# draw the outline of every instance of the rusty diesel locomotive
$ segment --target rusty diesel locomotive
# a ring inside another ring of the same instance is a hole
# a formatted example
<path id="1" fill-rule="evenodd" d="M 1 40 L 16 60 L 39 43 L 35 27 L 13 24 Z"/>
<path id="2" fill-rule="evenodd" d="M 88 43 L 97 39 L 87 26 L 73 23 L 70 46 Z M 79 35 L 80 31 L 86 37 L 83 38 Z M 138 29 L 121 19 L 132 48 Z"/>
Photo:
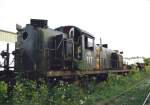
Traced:
<path id="1" fill-rule="evenodd" d="M 113 72 L 125 72 L 125 70 L 123 70 L 123 59 L 122 55 L 118 52 L 113 50 L 108 49 L 106 44 L 95 44 L 95 37 L 91 34 L 75 26 L 62 26 L 55 29 L 48 28 L 47 21 L 48 20 L 44 20 L 32 19 L 31 20 L 30 24 L 28 24 L 23 28 L 20 27 L 16 29 L 18 30 L 17 35 L 18 35 L 16 44 L 15 55 L 15 71 L 18 72 L 23 72 L 27 73 L 31 75 L 36 72 L 38 74 L 48 77 L 70 77 L 74 76 L 95 75 L 99 75 L 104 73 Z"/>

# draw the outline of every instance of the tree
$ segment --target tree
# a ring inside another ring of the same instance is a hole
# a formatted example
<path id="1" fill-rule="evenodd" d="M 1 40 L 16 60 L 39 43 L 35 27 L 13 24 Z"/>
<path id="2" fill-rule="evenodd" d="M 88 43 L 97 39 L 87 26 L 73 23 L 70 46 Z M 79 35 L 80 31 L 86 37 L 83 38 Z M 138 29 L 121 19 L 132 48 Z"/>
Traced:
<path id="1" fill-rule="evenodd" d="M 147 66 L 150 65 L 150 58 L 144 58 L 144 62 L 146 66 L 147 64 Z"/>

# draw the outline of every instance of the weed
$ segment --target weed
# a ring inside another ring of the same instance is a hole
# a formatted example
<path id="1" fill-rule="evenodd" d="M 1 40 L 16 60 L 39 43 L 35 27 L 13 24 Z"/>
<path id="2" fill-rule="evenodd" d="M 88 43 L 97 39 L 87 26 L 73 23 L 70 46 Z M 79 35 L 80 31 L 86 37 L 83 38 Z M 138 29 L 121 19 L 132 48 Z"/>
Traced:
<path id="1" fill-rule="evenodd" d="M 111 74 L 110 75 L 109 73 L 108 80 L 100 83 L 96 83 L 92 81 L 88 83 L 88 88 L 87 88 L 73 84 L 65 83 L 64 84 L 61 80 L 59 84 L 58 84 L 53 87 L 49 87 L 42 81 L 40 85 L 38 87 L 36 82 L 31 80 L 19 80 L 17 81 L 15 86 L 14 87 L 12 96 L 8 99 L 7 94 L 7 84 L 4 82 L 0 82 L 0 104 L 3 105 L 51 105 L 97 105 L 95 104 L 101 101 L 105 101 L 112 97 L 129 88 L 133 85 L 145 78 L 149 76 L 150 76 L 150 71 L 148 68 L 145 72 L 141 72 L 135 71 L 130 73 L 126 76 Z"/>

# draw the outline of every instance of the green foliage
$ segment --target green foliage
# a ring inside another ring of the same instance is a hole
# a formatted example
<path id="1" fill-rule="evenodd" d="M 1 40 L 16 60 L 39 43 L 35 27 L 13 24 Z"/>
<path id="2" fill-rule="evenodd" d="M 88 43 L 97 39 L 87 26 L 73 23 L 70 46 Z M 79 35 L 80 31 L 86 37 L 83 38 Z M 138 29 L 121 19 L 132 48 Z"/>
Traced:
<path id="1" fill-rule="evenodd" d="M 144 62 L 147 66 L 150 65 L 150 58 L 144 58 Z"/>
<path id="2" fill-rule="evenodd" d="M 6 101 L 7 95 L 7 84 L 3 81 L 1 82 L 0 83 L 0 105 L 4 103 Z"/>
<path id="3" fill-rule="evenodd" d="M 71 103 L 73 105 L 79 105 L 84 103 L 84 94 L 81 88 L 78 87 L 72 84 L 64 84 L 63 82 L 59 82 L 61 83 L 51 89 L 50 96 L 52 97 L 50 97 L 52 105 L 69 105 Z"/>
<path id="4" fill-rule="evenodd" d="M 149 76 L 150 76 L 150 72 L 148 68 L 145 72 L 141 72 L 135 71 L 130 73 L 126 76 L 111 74 L 109 74 L 108 79 L 109 80 L 99 83 L 94 82 L 96 81 L 91 81 L 87 83 L 86 87 L 81 85 L 70 84 L 65 82 L 65 83 L 61 81 L 56 85 L 52 87 L 48 87 L 44 81 L 40 81 L 40 85 L 37 85 L 36 81 L 28 80 L 19 80 L 17 81 L 15 86 L 14 87 L 12 96 L 8 98 L 7 95 L 7 84 L 4 82 L 0 82 L 0 105 L 71 105 L 96 105 L 97 102 L 101 101 L 105 101 L 129 88 L 133 85 L 145 78 Z"/>
<path id="5" fill-rule="evenodd" d="M 24 83 L 17 82 L 15 86 L 13 91 L 13 95 L 12 100 L 11 100 L 14 105 L 28 105 L 26 104 L 31 105 L 47 105 L 48 95 L 48 90 L 47 86 L 44 83 L 39 86 L 39 88 L 37 88 L 37 86 L 36 82 L 30 80 L 29 82 L 29 80 L 25 80 L 25 81 L 22 82 Z"/>

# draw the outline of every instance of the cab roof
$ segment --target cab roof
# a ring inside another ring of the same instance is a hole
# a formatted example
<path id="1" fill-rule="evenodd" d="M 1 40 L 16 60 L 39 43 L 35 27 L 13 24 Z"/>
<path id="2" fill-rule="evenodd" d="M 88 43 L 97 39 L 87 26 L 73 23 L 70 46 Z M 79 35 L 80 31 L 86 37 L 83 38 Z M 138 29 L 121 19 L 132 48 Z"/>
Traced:
<path id="1" fill-rule="evenodd" d="M 90 33 L 84 30 L 79 28 L 80 27 L 69 25 L 67 26 L 61 26 L 55 29 L 56 30 L 67 28 L 75 28 L 77 30 L 81 32 L 81 34 L 84 34 L 95 39 L 95 37 Z"/>

